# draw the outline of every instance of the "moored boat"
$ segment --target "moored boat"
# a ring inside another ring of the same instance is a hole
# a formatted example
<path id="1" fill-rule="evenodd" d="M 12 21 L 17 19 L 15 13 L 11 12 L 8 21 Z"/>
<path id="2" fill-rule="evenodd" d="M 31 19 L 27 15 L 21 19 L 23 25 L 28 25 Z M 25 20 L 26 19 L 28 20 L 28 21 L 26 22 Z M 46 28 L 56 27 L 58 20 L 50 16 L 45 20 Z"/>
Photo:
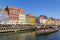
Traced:
<path id="1" fill-rule="evenodd" d="M 41 34 L 44 35 L 42 34 L 47 34 L 58 31 L 58 28 L 52 27 L 53 28 L 48 28 L 38 29 L 36 30 L 36 34 Z"/>

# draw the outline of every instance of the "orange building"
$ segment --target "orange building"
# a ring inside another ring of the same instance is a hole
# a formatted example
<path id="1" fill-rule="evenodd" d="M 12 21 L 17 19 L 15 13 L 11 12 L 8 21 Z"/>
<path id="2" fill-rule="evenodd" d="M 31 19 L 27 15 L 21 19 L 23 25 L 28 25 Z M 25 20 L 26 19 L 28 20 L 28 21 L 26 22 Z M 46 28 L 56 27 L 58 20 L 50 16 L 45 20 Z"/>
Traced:
<path id="1" fill-rule="evenodd" d="M 0 12 L 2 12 L 2 9 L 0 9 Z"/>
<path id="2" fill-rule="evenodd" d="M 24 9 L 20 8 L 16 8 L 11 6 L 8 6 L 5 10 L 6 14 L 9 15 L 9 10 L 12 10 L 14 13 L 15 11 L 21 14 L 24 14 L 25 13 Z"/>
<path id="3" fill-rule="evenodd" d="M 6 14 L 9 15 L 9 19 L 12 23 L 12 21 L 16 22 L 14 21 L 19 22 L 19 14 L 24 14 L 26 12 L 21 8 L 17 8 L 10 6 L 8 6 L 5 10 Z"/>

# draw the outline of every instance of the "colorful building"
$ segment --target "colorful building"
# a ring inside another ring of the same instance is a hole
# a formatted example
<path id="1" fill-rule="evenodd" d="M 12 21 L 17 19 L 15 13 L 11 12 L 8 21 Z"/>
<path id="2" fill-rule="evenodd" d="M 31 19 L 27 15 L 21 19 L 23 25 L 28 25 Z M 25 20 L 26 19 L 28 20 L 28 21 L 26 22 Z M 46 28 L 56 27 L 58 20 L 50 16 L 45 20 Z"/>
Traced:
<path id="1" fill-rule="evenodd" d="M 2 9 L 0 9 L 0 14 L 2 11 Z"/>
<path id="2" fill-rule="evenodd" d="M 46 21 L 47 17 L 48 16 L 43 15 L 39 15 L 41 16 L 37 17 L 37 23 L 41 25 L 46 25 L 47 19 Z"/>
<path id="3" fill-rule="evenodd" d="M 6 13 L 9 17 L 9 22 L 13 24 L 18 23 L 19 18 L 19 14 L 17 10 L 19 10 L 17 8 L 10 6 L 9 6 L 5 9 L 6 11 Z M 8 13 L 7 14 L 7 12 L 8 12 Z"/>
<path id="4" fill-rule="evenodd" d="M 52 18 L 48 18 L 47 20 L 47 22 L 48 20 L 47 25 L 55 25 L 55 20 Z"/>
<path id="5" fill-rule="evenodd" d="M 25 23 L 25 11 L 21 8 L 17 8 L 10 6 L 8 6 L 5 10 L 6 14 L 9 15 L 9 22 L 15 24 L 15 23 L 19 23 L 20 24 Z"/>
<path id="6" fill-rule="evenodd" d="M 55 19 L 55 25 L 60 25 L 60 19 Z"/>
<path id="7" fill-rule="evenodd" d="M 20 10 L 19 15 L 19 24 L 25 24 L 26 23 L 25 19 L 26 20 L 25 10 L 21 8 L 19 8 L 19 12 Z"/>
<path id="8" fill-rule="evenodd" d="M 26 23 L 25 19 L 26 21 L 26 15 L 24 14 L 19 14 L 19 24 L 25 24 Z"/>
<path id="9" fill-rule="evenodd" d="M 35 25 L 36 23 L 36 17 L 31 14 L 26 15 L 29 17 L 28 19 L 31 25 Z M 30 18 L 30 19 L 29 20 L 29 18 Z"/>
<path id="10" fill-rule="evenodd" d="M 9 23 L 9 16 L 5 14 L 5 13 L 4 9 L 0 9 L 0 24 L 5 23 L 5 25 L 8 21 Z"/>
<path id="11" fill-rule="evenodd" d="M 40 24 L 43 25 L 47 25 L 47 19 L 40 19 Z"/>
<path id="12" fill-rule="evenodd" d="M 47 16 L 41 15 L 38 17 L 38 23 L 41 25 L 54 25 L 55 23 L 54 19 L 52 18 L 48 18 Z"/>
<path id="13" fill-rule="evenodd" d="M 26 24 L 30 24 L 30 18 L 27 14 L 26 17 Z"/>

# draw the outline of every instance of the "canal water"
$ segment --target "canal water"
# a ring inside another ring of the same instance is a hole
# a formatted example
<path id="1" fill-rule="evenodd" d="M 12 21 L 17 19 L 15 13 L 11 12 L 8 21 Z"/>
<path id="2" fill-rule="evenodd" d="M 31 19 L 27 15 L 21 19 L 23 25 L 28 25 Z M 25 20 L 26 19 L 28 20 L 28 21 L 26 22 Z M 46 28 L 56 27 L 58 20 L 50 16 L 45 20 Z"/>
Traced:
<path id="1" fill-rule="evenodd" d="M 35 32 L 31 32 L 21 33 L 5 33 L 1 34 L 0 32 L 0 40 L 60 40 L 60 31 L 46 35 L 36 35 Z"/>

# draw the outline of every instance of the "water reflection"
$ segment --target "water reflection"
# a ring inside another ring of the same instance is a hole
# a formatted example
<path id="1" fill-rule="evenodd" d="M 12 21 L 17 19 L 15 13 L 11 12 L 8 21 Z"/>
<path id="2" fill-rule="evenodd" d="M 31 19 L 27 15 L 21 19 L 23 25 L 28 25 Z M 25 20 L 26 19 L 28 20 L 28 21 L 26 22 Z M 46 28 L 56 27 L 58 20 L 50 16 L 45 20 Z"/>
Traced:
<path id="1" fill-rule="evenodd" d="M 36 34 L 35 36 L 35 32 L 31 32 L 30 35 L 30 40 L 35 40 Z"/>
<path id="2" fill-rule="evenodd" d="M 0 40 L 35 40 L 35 32 L 30 32 L 28 33 L 23 33 L 11 34 L 0 35 Z"/>
<path id="3" fill-rule="evenodd" d="M 0 36 L 0 40 L 60 40 L 60 31 L 58 32 L 47 35 L 38 35 L 38 36 L 34 33 L 36 32 L 32 32 L 22 33 L 8 33 L 1 35 Z"/>

